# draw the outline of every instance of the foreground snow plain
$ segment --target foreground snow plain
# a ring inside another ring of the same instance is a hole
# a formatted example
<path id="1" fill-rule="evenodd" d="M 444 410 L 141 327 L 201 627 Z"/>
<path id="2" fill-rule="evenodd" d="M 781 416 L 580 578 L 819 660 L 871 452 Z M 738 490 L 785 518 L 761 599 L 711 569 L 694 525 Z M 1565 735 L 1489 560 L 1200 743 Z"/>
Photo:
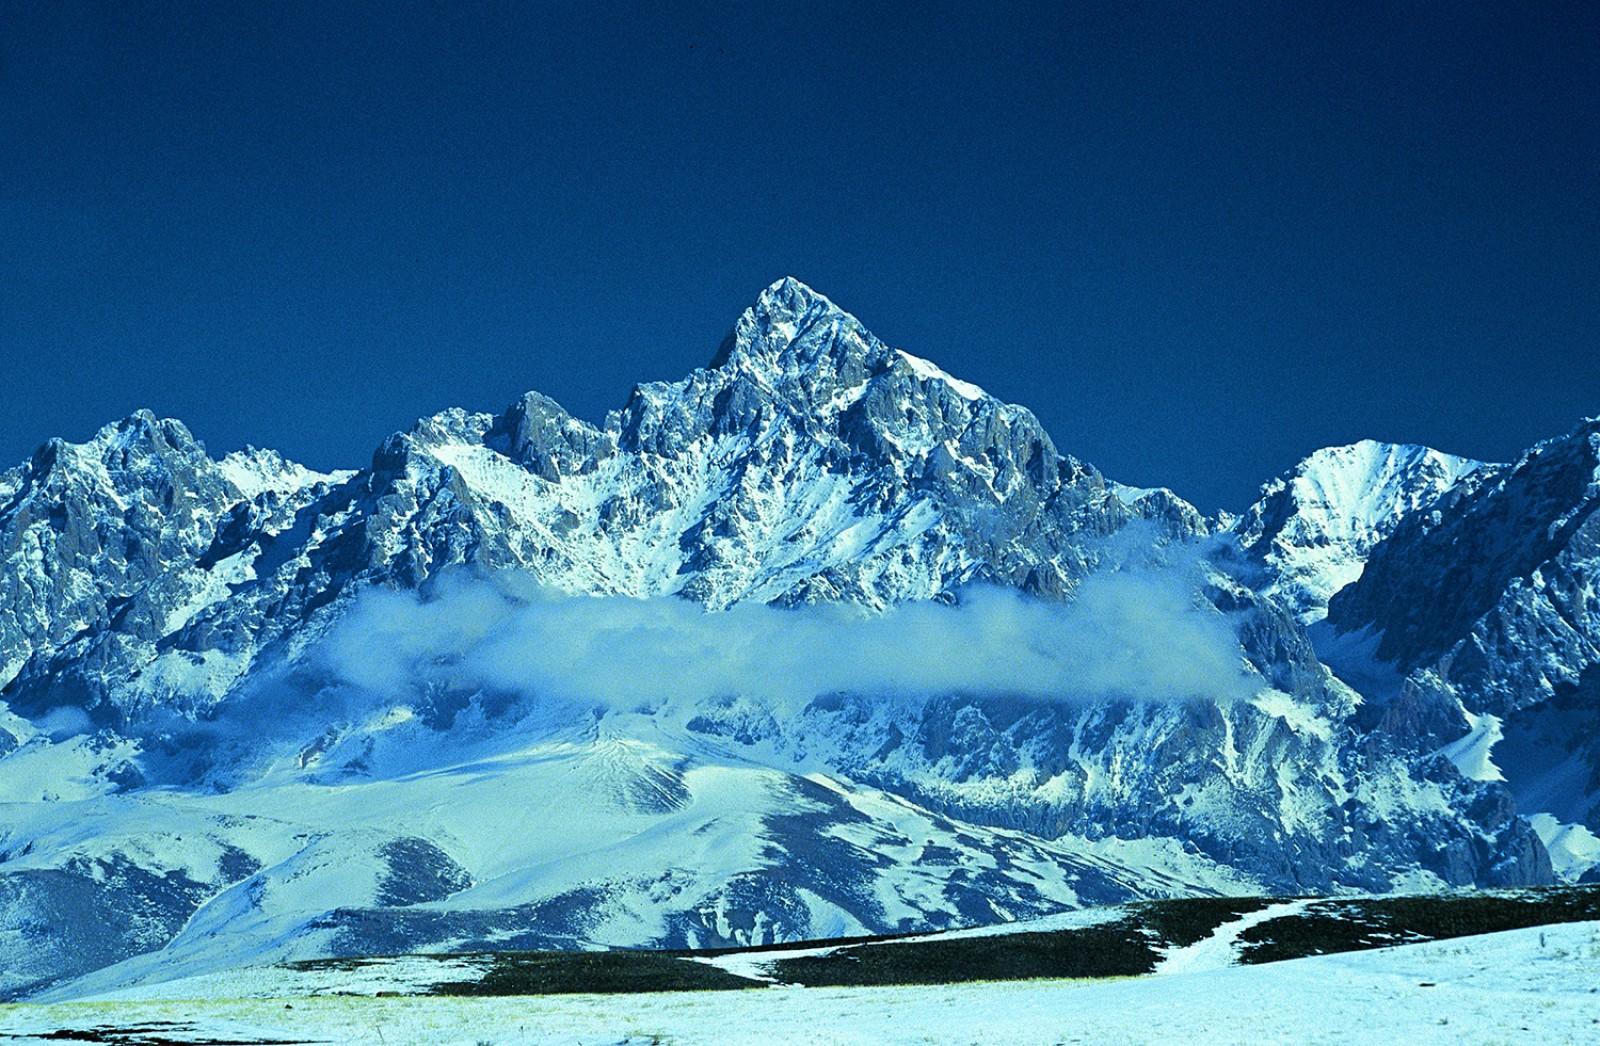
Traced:
<path id="1" fill-rule="evenodd" d="M 1361 1043 L 1592 1043 L 1600 1040 L 1600 922 L 1587 922 L 1246 967 L 1191 966 L 1185 973 L 1109 981 L 1038 981 L 895 988 L 820 989 L 780 988 L 747 991 L 483 998 L 392 998 L 344 997 L 182 1000 L 123 997 L 113 1000 L 0 1007 L 0 1041 L 25 1041 L 65 1029 L 124 1028 L 157 1023 L 166 1042 L 234 1040 L 361 1043 L 814 1043 Z"/>

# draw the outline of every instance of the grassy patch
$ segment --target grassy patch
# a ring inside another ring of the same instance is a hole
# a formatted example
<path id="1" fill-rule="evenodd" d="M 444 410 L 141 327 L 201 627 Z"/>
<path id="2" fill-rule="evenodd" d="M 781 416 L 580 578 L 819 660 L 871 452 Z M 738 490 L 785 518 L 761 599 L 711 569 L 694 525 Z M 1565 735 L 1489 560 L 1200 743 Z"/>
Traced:
<path id="1" fill-rule="evenodd" d="M 692 960 L 645 952 L 616 951 L 612 952 L 543 952 L 499 953 L 479 957 L 488 960 L 483 976 L 478 980 L 435 984 L 431 993 L 442 995 L 478 996 L 714 990 L 762 988 L 765 984 Z"/>
<path id="2" fill-rule="evenodd" d="M 1204 898 L 1134 904 L 1124 918 L 1082 928 L 985 936 L 922 939 L 886 944 L 849 946 L 825 955 L 778 959 L 772 968 L 779 981 L 809 986 L 905 985 L 1049 978 L 1098 978 L 1147 974 L 1154 970 L 1164 948 L 1192 944 L 1225 924 L 1268 903 L 1258 898 Z"/>
<path id="3" fill-rule="evenodd" d="M 1562 923 L 1600 919 L 1600 887 L 1575 887 L 1501 893 L 1324 900 L 1298 914 L 1270 920 L 1241 933 L 1241 963 L 1264 963 L 1314 955 L 1353 951 L 1419 941 L 1445 939 Z"/>

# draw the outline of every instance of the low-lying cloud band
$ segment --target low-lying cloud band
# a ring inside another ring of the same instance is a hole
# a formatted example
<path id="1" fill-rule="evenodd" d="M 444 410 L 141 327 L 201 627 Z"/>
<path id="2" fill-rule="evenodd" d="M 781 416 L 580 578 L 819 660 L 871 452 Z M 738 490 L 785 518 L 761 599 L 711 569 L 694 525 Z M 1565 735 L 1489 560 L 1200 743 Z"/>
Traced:
<path id="1" fill-rule="evenodd" d="M 935 602 L 904 604 L 876 614 L 833 604 L 788 609 L 744 604 L 716 613 L 676 598 L 577 597 L 550 593 L 517 573 L 442 577 L 427 595 L 388 591 L 368 592 L 329 635 L 317 658 L 337 680 L 375 696 L 399 701 L 422 685 L 439 684 L 632 708 L 743 695 L 793 707 L 824 693 L 853 692 L 894 697 L 996 693 L 1050 700 L 1133 699 L 1159 701 L 1248 698 L 1261 683 L 1248 670 L 1229 619 L 1197 597 L 1186 571 L 1148 568 L 1103 571 L 1087 578 L 1068 602 L 1046 602 L 994 587 L 969 587 L 954 606 Z"/>

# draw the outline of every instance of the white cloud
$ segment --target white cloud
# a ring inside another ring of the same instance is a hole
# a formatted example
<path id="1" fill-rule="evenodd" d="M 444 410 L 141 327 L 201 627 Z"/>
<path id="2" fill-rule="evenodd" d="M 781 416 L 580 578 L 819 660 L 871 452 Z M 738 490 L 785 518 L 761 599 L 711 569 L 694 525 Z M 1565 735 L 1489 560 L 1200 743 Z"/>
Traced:
<path id="1" fill-rule="evenodd" d="M 901 605 L 878 614 L 835 605 L 782 609 L 750 604 L 715 613 L 676 598 L 572 597 L 543 591 L 521 574 L 458 574 L 440 579 L 428 594 L 376 590 L 364 596 L 324 642 L 317 661 L 338 680 L 382 702 L 402 703 L 429 687 L 463 688 L 632 708 L 742 695 L 793 708 L 818 695 L 847 691 L 909 699 L 949 693 L 1021 695 L 1046 700 L 1139 699 L 1161 701 L 1249 697 L 1261 684 L 1248 670 L 1229 619 L 1196 596 L 1195 578 L 1186 567 L 1146 566 L 1101 571 L 1086 579 L 1069 602 L 1045 602 L 997 588 L 968 588 L 955 606 L 932 602 Z"/>

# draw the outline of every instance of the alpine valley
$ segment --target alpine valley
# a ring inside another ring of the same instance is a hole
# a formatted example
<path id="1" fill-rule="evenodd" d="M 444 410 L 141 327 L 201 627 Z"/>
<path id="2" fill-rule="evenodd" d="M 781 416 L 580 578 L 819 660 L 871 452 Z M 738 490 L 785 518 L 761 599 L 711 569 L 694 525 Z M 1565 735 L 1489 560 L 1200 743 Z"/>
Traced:
<path id="1" fill-rule="evenodd" d="M 1208 517 L 1168 490 L 1127 488 L 1057 448 L 1032 415 L 881 341 L 820 294 L 787 278 L 762 291 L 706 367 L 674 383 L 643 384 L 597 427 L 533 391 L 495 415 L 448 409 L 382 441 L 363 470 L 321 474 L 257 449 L 213 459 L 181 423 L 138 412 L 77 445 L 51 439 L 0 482 L 0 999 L 71 997 L 260 963 L 415 952 L 744 945 L 1009 922 L 1093 905 L 1183 895 L 1373 893 L 1535 885 L 1600 877 L 1600 419 L 1499 465 L 1375 441 L 1320 450 L 1270 483 L 1243 515 Z"/>

